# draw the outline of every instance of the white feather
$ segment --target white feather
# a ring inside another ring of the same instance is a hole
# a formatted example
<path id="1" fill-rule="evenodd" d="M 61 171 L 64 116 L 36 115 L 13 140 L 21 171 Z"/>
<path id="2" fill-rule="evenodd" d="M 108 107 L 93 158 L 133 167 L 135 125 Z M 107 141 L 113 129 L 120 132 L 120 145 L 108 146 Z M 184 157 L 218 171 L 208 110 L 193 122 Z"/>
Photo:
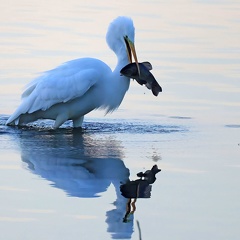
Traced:
<path id="1" fill-rule="evenodd" d="M 77 59 L 77 60 L 69 62 L 55 69 L 45 73 L 45 74 L 37 79 L 31 87 L 26 90 L 23 94 L 23 99 L 27 97 L 32 96 L 31 105 L 27 111 L 28 113 L 32 113 L 38 110 L 45 110 L 57 103 L 64 103 L 74 99 L 82 96 L 98 81 L 100 81 L 100 75 L 91 65 L 98 60 L 90 59 Z M 86 63 L 88 60 L 92 63 L 87 66 Z M 76 68 L 75 65 L 79 65 Z"/>
<path id="2" fill-rule="evenodd" d="M 112 111 L 119 106 L 129 86 L 129 78 L 120 75 L 119 71 L 124 66 L 129 63 L 124 38 L 126 35 L 134 41 L 134 27 L 131 19 L 124 17 L 119 17 L 110 24 L 107 35 L 107 41 L 110 47 L 116 54 L 118 58 L 118 63 L 115 70 L 112 72 L 108 65 L 97 59 L 89 58 L 82 58 L 70 61 L 52 70 L 48 71 L 28 84 L 22 95 L 22 102 L 15 112 L 11 115 L 6 124 L 24 124 L 42 118 L 46 118 L 56 120 L 54 127 L 57 128 L 66 120 L 71 119 L 74 121 L 74 126 L 80 126 L 83 120 L 83 116 L 94 109 L 100 108 L 104 108 L 107 112 Z"/>

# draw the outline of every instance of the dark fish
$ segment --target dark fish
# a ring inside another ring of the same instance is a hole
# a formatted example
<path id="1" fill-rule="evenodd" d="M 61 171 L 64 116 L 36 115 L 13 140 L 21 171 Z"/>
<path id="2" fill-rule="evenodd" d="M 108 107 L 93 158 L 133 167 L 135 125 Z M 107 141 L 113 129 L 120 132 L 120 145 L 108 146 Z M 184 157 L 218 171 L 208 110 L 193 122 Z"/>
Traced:
<path id="1" fill-rule="evenodd" d="M 158 83 L 154 77 L 151 73 L 150 70 L 152 70 L 152 65 L 148 62 L 141 62 L 143 63 L 139 63 L 140 71 L 140 76 L 138 73 L 138 69 L 136 63 L 131 63 L 122 68 L 120 72 L 123 75 L 134 79 L 141 85 L 145 84 L 147 88 L 152 90 L 152 93 L 156 96 L 160 93 L 158 92 L 162 92 L 162 88 L 161 87 Z"/>

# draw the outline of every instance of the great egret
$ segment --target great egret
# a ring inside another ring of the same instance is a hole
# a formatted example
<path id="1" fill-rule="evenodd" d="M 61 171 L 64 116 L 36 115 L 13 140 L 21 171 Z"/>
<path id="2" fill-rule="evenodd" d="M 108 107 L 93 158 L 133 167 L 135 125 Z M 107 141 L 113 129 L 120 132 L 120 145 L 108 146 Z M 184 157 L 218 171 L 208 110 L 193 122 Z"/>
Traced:
<path id="1" fill-rule="evenodd" d="M 114 51 L 118 59 L 117 65 L 113 72 L 109 66 L 100 60 L 92 58 L 81 58 L 67 62 L 52 70 L 48 71 L 28 84 L 22 95 L 22 103 L 10 117 L 5 124 L 10 125 L 19 125 L 28 123 L 40 119 L 50 119 L 55 120 L 53 128 L 55 129 L 62 125 L 66 120 L 73 120 L 73 127 L 81 127 L 83 121 L 84 115 L 95 109 L 105 109 L 107 113 L 113 111 L 119 107 L 130 84 L 130 78 L 120 75 L 120 70 L 132 60 L 132 54 L 138 67 L 139 75 L 140 73 L 137 57 L 134 44 L 135 31 L 133 22 L 130 18 L 121 16 L 115 19 L 109 26 L 106 36 L 107 45 Z"/>

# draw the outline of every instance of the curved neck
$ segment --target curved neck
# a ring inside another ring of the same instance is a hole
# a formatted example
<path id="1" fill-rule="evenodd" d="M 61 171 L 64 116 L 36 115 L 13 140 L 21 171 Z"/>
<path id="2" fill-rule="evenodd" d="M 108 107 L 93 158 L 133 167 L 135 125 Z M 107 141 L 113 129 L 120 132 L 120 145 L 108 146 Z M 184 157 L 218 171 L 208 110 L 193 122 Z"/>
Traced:
<path id="1" fill-rule="evenodd" d="M 124 50 L 119 52 L 120 53 L 115 53 L 117 57 L 118 61 L 116 66 L 114 70 L 114 72 L 116 72 L 120 74 L 120 70 L 128 64 L 129 64 L 129 62 L 127 54 L 125 48 Z"/>
<path id="2" fill-rule="evenodd" d="M 117 108 L 121 103 L 124 97 L 126 92 L 129 88 L 130 82 L 130 78 L 124 76 L 120 74 L 120 70 L 129 63 L 127 55 L 125 54 L 127 56 L 116 54 L 118 58 L 118 61 L 116 66 L 112 73 L 111 78 L 109 78 L 111 86 L 111 88 L 108 88 L 108 91 L 110 91 L 109 97 L 107 100 L 106 107 L 107 105 L 107 112 L 110 112 Z M 116 91 L 118 91 L 118 94 L 116 94 Z"/>

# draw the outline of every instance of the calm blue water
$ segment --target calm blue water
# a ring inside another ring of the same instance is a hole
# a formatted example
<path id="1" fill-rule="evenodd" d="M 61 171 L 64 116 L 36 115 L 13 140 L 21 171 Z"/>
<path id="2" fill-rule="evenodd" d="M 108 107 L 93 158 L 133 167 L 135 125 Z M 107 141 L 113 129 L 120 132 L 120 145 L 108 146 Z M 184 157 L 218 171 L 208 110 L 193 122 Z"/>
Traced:
<path id="1" fill-rule="evenodd" d="M 71 0 L 67 2 L 47 1 L 33 2 L 25 0 L 18 3 L 1 3 L 0 26 L 0 201 L 0 226 L 1 238 L 6 240 L 25 239 L 59 239 L 140 239 L 137 221 L 139 222 L 142 239 L 223 239 L 239 239 L 240 194 L 239 190 L 240 172 L 240 85 L 239 77 L 240 61 L 240 36 L 239 5 L 238 1 L 153 1 L 146 2 L 136 1 L 105 2 L 93 1 L 87 3 Z M 128 15 L 134 19 L 136 31 L 136 48 L 139 61 L 150 61 L 153 66 L 153 73 L 163 89 L 163 93 L 155 97 L 145 88 L 133 82 L 120 108 L 112 114 L 106 116 L 100 111 L 93 112 L 86 117 L 82 131 L 71 129 L 71 122 L 66 122 L 61 129 L 54 131 L 50 129 L 51 121 L 39 121 L 26 127 L 8 127 L 4 125 L 8 117 L 19 104 L 22 87 L 39 74 L 71 59 L 87 56 L 99 58 L 114 67 L 116 63 L 115 57 L 108 48 L 105 42 L 105 33 L 110 21 L 118 15 Z M 128 200 L 121 195 L 120 186 L 130 180 L 138 179 L 136 174 L 151 169 L 155 163 L 162 171 L 156 175 L 157 179 L 151 186 L 151 198 L 139 199 L 130 207 L 133 213 L 126 215 L 129 207 Z M 127 215 L 127 222 L 122 221 Z"/>

